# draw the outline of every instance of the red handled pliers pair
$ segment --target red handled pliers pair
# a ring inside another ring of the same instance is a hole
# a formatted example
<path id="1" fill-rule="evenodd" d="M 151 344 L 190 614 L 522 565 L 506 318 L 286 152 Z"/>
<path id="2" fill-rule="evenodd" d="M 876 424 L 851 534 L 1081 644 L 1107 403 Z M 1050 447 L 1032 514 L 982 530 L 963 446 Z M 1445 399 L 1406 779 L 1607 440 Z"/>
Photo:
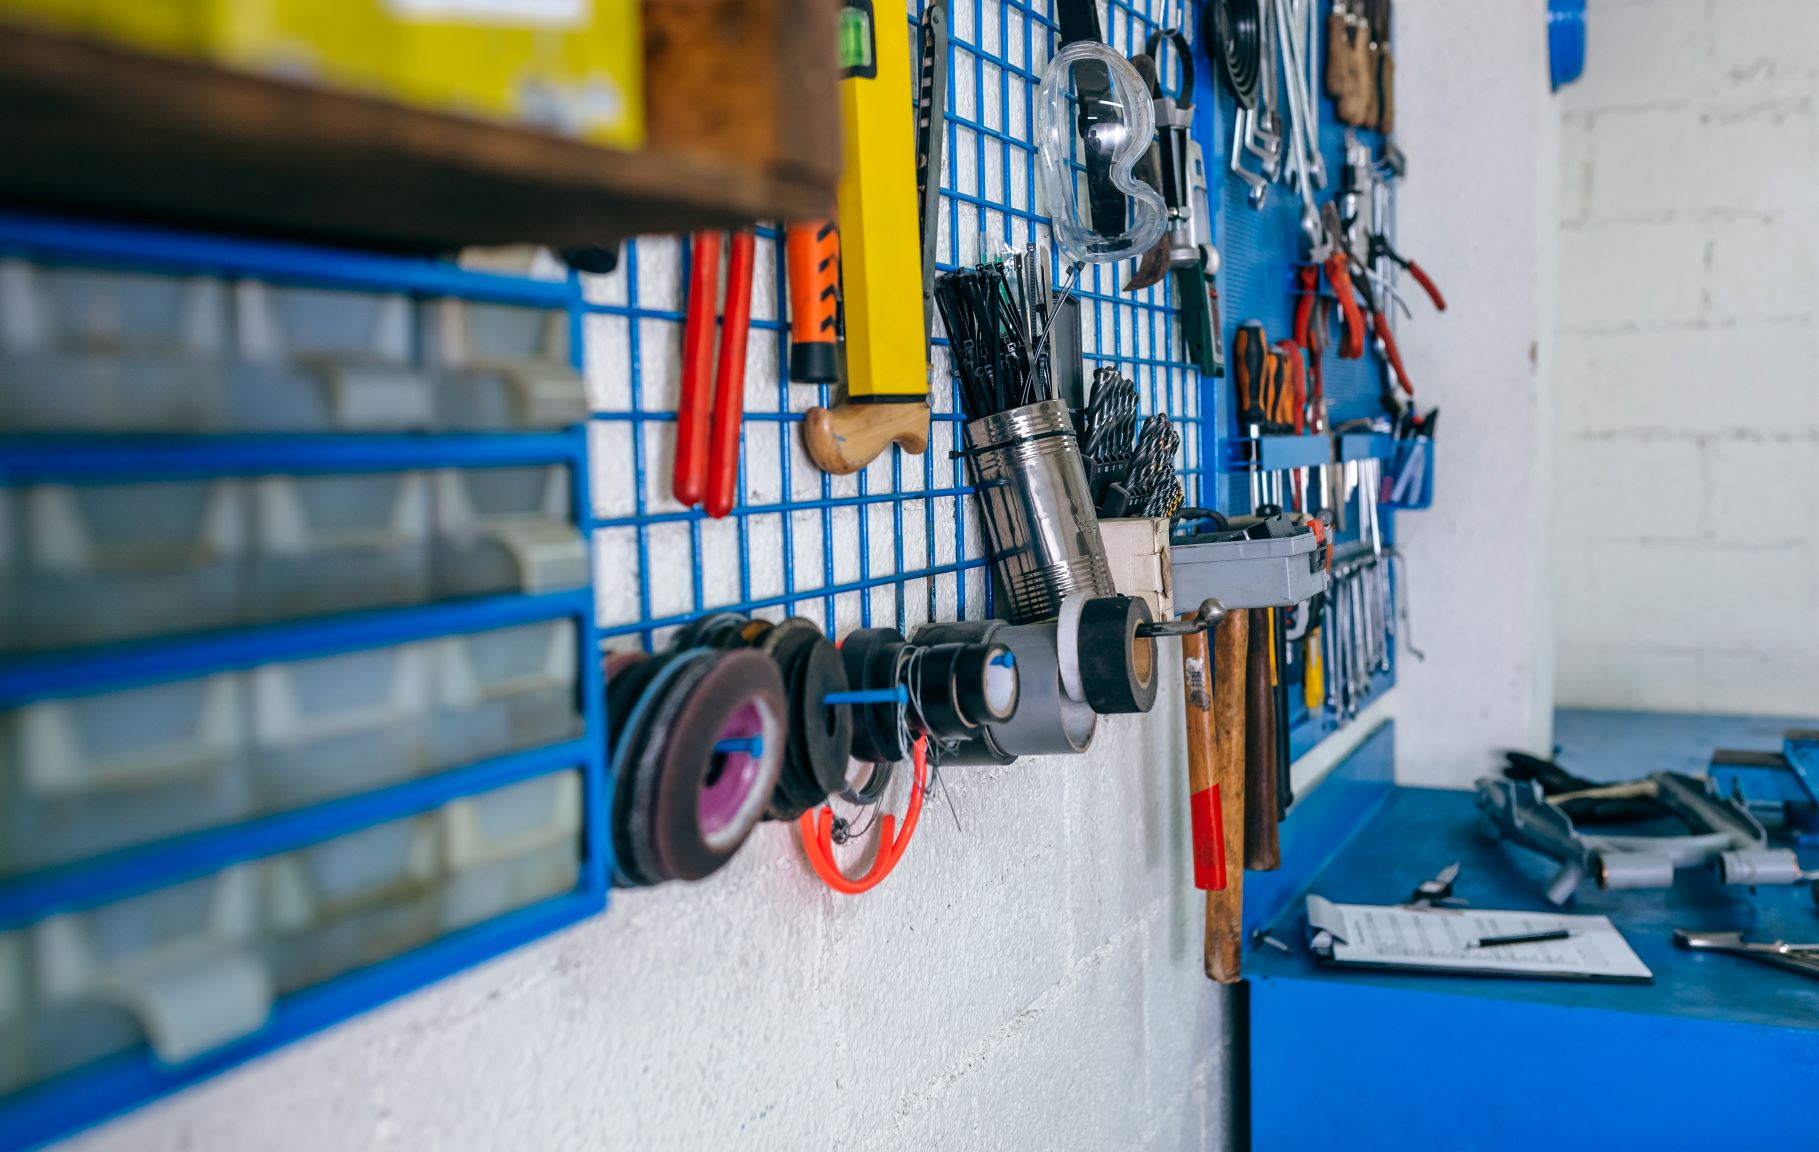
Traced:
<path id="1" fill-rule="evenodd" d="M 700 231 L 692 236 L 690 285 L 684 328 L 678 433 L 673 478 L 673 495 L 683 505 L 703 504 L 708 517 L 725 517 L 734 506 L 737 486 L 740 425 L 743 413 L 745 362 L 750 323 L 756 234 L 746 229 L 729 233 L 724 314 L 721 318 L 717 360 L 713 358 L 716 290 L 719 278 L 723 233 Z M 710 392 L 710 364 L 714 365 Z"/>

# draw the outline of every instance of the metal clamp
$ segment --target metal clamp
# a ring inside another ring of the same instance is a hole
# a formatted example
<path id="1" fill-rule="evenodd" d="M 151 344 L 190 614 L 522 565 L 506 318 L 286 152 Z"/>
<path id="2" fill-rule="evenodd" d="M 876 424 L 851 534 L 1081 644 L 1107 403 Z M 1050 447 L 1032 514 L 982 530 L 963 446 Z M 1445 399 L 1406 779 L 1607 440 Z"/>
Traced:
<path id="1" fill-rule="evenodd" d="M 1203 601 L 1196 611 L 1168 620 L 1153 621 L 1138 625 L 1136 635 L 1147 638 L 1172 637 L 1186 636 L 1209 630 L 1225 617 L 1227 609 L 1216 599 L 1209 598 Z"/>

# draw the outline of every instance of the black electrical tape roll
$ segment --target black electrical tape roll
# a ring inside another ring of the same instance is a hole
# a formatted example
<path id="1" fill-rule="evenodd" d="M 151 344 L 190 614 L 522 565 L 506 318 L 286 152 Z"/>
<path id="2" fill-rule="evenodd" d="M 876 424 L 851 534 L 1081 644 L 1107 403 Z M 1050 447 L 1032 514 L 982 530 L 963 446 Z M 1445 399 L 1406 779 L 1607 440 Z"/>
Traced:
<path id="1" fill-rule="evenodd" d="M 935 739 L 945 741 L 963 737 L 978 727 L 978 722 L 966 714 L 959 698 L 958 685 L 961 665 L 966 661 L 969 651 L 984 652 L 986 646 L 955 643 L 913 648 L 914 656 L 910 663 L 911 703 L 910 723 Z"/>
<path id="2" fill-rule="evenodd" d="M 941 758 L 942 767 L 957 766 L 1007 765 L 1017 760 L 1016 756 L 1000 750 L 992 738 L 991 729 L 987 727 L 979 730 L 972 736 L 944 749 Z"/>
<path id="3" fill-rule="evenodd" d="M 703 616 L 682 626 L 673 636 L 669 645 L 669 651 L 681 651 L 698 647 L 718 648 L 722 649 L 736 647 L 746 643 L 740 633 L 750 622 L 748 618 L 738 613 L 720 612 Z"/>
<path id="4" fill-rule="evenodd" d="M 690 882 L 706 878 L 730 860 L 756 825 L 774 788 L 787 740 L 787 716 L 784 689 L 775 663 L 758 651 L 738 650 L 712 654 L 699 676 L 681 675 L 665 694 L 653 719 L 640 757 L 639 774 L 654 780 L 653 837 L 656 854 L 665 876 Z M 716 752 L 720 741 L 754 739 L 763 742 L 759 751 Z"/>
<path id="5" fill-rule="evenodd" d="M 1148 712 L 1154 704 L 1158 689 L 1156 645 L 1152 638 L 1137 635 L 1138 626 L 1152 621 L 1146 602 L 1140 598 L 1113 596 L 1087 600 L 1082 608 L 1079 625 L 1078 656 L 1085 701 L 1098 714 L 1124 714 Z"/>
<path id="6" fill-rule="evenodd" d="M 840 650 L 851 690 L 879 690 L 898 687 L 902 682 L 904 666 L 909 658 L 908 646 L 901 634 L 889 627 L 857 630 L 844 638 Z M 903 742 L 902 705 L 891 701 L 853 707 L 852 757 L 860 760 L 876 762 L 894 762 L 902 759 L 909 753 Z"/>
<path id="7" fill-rule="evenodd" d="M 1014 658 L 1002 644 L 956 642 L 920 647 L 913 665 L 920 714 L 930 735 L 946 741 L 964 737 L 983 724 L 1006 721 L 1015 713 L 1018 697 L 1018 680 Z"/>
<path id="8" fill-rule="evenodd" d="M 895 761 L 882 761 L 868 764 L 869 774 L 861 783 L 855 784 L 849 781 L 839 793 L 847 802 L 862 806 L 875 805 L 881 800 L 893 776 Z"/>
<path id="9" fill-rule="evenodd" d="M 826 798 L 828 789 L 818 790 L 813 770 L 801 748 L 800 725 L 792 721 L 790 735 L 777 785 L 767 809 L 767 819 L 792 820 Z M 793 714 L 797 707 L 796 674 L 801 662 L 799 654 L 821 639 L 820 629 L 805 619 L 791 617 L 765 632 L 759 639 L 758 648 L 777 662 L 782 680 L 792 699 L 791 706 Z M 846 735 L 850 745 L 850 716 Z"/>
<path id="10" fill-rule="evenodd" d="M 825 697 L 848 688 L 841 652 L 810 622 L 797 619 L 781 623 L 766 636 L 764 647 L 778 665 L 790 699 L 790 733 L 782 772 L 769 809 L 773 819 L 793 819 L 843 788 L 852 746 L 852 722 L 850 706 L 827 706 Z"/>

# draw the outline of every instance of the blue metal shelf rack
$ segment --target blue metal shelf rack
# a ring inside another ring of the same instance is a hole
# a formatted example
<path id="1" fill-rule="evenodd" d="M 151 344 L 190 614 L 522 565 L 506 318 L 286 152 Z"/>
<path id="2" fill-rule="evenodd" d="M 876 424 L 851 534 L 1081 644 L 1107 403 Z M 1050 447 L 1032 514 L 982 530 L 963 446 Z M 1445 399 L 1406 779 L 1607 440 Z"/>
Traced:
<path id="1" fill-rule="evenodd" d="M 175 1067 L 159 1063 L 142 1047 L 0 1098 L 0 1149 L 33 1147 L 210 1076 L 604 909 L 608 890 L 610 838 L 606 833 L 606 749 L 593 590 L 588 587 L 563 592 L 499 595 L 0 658 L 0 710 L 28 703 L 549 620 L 572 619 L 578 632 L 581 734 L 553 745 L 502 755 L 392 785 L 0 880 L 0 932 L 58 913 L 87 908 L 440 807 L 453 800 L 573 768 L 581 773 L 583 804 L 581 870 L 573 890 L 435 940 L 414 950 L 278 999 L 261 1029 Z M 573 476 L 572 502 L 585 528 L 589 495 L 585 427 L 555 432 L 425 435 L 0 436 L 0 488 L 46 482 L 75 484 L 239 475 L 364 472 L 560 464 Z M 289 284 L 573 309 L 577 284 L 471 272 L 440 261 L 349 252 L 0 212 L 0 254 L 43 263 L 252 278 Z"/>

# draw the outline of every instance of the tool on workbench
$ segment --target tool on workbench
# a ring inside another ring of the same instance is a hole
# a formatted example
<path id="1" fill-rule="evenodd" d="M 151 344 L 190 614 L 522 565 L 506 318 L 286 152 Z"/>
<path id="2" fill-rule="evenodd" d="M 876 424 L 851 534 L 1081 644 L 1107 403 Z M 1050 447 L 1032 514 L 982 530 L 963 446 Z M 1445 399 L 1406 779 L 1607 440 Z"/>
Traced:
<path id="1" fill-rule="evenodd" d="M 1467 901 L 1454 895 L 1454 887 L 1461 870 L 1461 864 L 1456 861 L 1441 869 L 1434 877 L 1419 882 L 1404 905 L 1413 908 L 1457 908 L 1466 906 Z"/>
<path id="2" fill-rule="evenodd" d="M 842 78 L 840 83 L 843 159 L 838 198 L 847 398 L 831 408 L 814 407 L 804 416 L 803 435 L 810 457 L 826 472 L 845 475 L 864 468 L 893 442 L 912 453 L 925 451 L 928 439 L 928 332 L 914 298 L 923 281 L 918 237 L 913 124 L 903 114 L 902 95 L 910 89 L 908 23 L 900 16 L 875 20 L 871 0 L 844 0 L 840 13 Z"/>
<path id="3" fill-rule="evenodd" d="M 1670 887 L 1677 869 L 1705 866 L 1721 884 L 1739 886 L 1810 884 L 1819 874 L 1804 871 L 1794 850 L 1770 847 L 1766 832 L 1744 804 L 1720 794 L 1710 779 L 1672 772 L 1655 772 L 1642 780 L 1561 791 L 1563 781 L 1549 774 L 1527 779 L 1514 766 L 1506 777 L 1485 777 L 1477 781 L 1478 803 L 1489 827 L 1507 840 L 1553 859 L 1561 866 L 1547 888 L 1548 899 L 1557 905 L 1571 898 L 1579 882 L 1589 876 L 1606 889 Z M 1568 813 L 1570 803 L 1609 798 L 1649 802 L 1679 825 L 1672 833 L 1661 835 L 1599 831 L 1578 827 L 1590 819 Z"/>
<path id="4" fill-rule="evenodd" d="M 702 504 L 709 517 L 725 517 L 735 504 L 739 461 L 739 429 L 743 414 L 745 359 L 749 333 L 756 237 L 751 230 L 742 230 L 732 234 L 728 252 L 724 315 L 720 324 L 717 357 L 709 357 L 714 345 L 714 299 L 719 273 L 721 234 L 712 232 L 696 233 L 692 241 L 690 291 L 684 326 L 684 341 L 676 449 L 672 481 L 674 498 L 686 505 Z"/>
<path id="5" fill-rule="evenodd" d="M 1819 977 L 1819 944 L 1790 944 L 1779 940 L 1771 942 L 1753 942 L 1745 940 L 1741 933 L 1732 931 L 1702 932 L 1686 929 L 1675 929 L 1674 941 L 1677 946 L 1689 950 L 1721 952 L 1784 968 L 1812 977 Z"/>

